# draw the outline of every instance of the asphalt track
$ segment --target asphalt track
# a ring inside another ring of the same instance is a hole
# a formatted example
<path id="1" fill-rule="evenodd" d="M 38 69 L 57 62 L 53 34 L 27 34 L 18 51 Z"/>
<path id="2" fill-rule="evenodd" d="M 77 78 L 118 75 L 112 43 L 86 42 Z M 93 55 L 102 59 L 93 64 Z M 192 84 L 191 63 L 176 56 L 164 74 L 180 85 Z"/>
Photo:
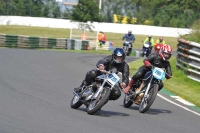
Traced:
<path id="1" fill-rule="evenodd" d="M 124 94 L 116 101 L 110 101 L 98 112 L 92 116 L 87 114 L 85 106 L 82 106 L 76 110 L 70 108 L 70 102 L 73 96 L 72 92 L 73 88 L 79 86 L 86 72 L 94 68 L 97 61 L 105 55 L 98 55 L 74 53 L 39 50 L 12 49 L 2 48 L 0 50 L 0 129 L 0 133 L 198 133 L 200 130 L 200 117 L 158 97 L 156 99 L 149 111 L 144 114 L 138 113 L 138 107 L 134 105 L 127 109 L 122 106 Z M 128 57 L 126 61 L 132 61 L 136 59 L 133 57 Z"/>

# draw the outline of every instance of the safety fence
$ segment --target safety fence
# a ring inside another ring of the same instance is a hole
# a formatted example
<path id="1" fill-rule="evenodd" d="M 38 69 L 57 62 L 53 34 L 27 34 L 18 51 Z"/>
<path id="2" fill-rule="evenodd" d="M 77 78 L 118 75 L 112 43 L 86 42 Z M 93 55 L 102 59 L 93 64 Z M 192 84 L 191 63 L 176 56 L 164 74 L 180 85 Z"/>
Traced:
<path id="1" fill-rule="evenodd" d="M 4 34 L 0 34 L 0 47 L 19 48 L 35 49 L 38 48 L 59 49 L 78 50 L 87 50 L 91 49 L 98 50 L 109 50 L 113 49 L 113 47 L 112 43 L 108 41 L 101 47 L 96 42 L 88 40 L 73 39 L 65 38 L 54 38 L 42 37 L 28 36 L 16 35 Z"/>
<path id="2" fill-rule="evenodd" d="M 193 42 L 187 41 L 181 38 L 178 38 L 177 53 L 177 60 L 176 67 L 179 69 L 183 70 L 185 74 L 188 77 L 198 82 L 200 82 L 200 44 Z"/>
<path id="3" fill-rule="evenodd" d="M 41 48 L 58 48 L 62 49 L 79 50 L 85 50 L 87 49 L 89 45 L 89 41 L 75 40 L 64 38 L 52 38 L 42 37 L 26 36 L 16 35 L 0 34 L 0 45 L 1 47 L 18 48 L 26 48 L 30 49 Z"/>

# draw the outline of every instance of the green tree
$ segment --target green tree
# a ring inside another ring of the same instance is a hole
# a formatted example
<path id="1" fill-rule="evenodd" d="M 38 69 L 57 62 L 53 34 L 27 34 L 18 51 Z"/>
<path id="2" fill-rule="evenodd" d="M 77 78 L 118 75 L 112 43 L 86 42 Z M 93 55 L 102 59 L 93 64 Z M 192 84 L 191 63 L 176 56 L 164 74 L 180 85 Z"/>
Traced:
<path id="1" fill-rule="evenodd" d="M 127 15 L 127 22 L 128 24 L 132 24 L 133 16 L 131 12 L 128 12 Z"/>
<path id="2" fill-rule="evenodd" d="M 32 16 L 37 17 L 43 17 L 43 9 L 45 4 L 45 0 L 31 0 L 33 1 L 32 12 Z"/>
<path id="3" fill-rule="evenodd" d="M 98 4 L 93 0 L 79 0 L 78 4 L 76 5 L 72 11 L 72 13 L 70 17 L 72 21 L 85 22 L 89 21 L 94 22 L 94 21 L 99 22 L 101 22 L 103 20 L 101 14 L 100 16 L 99 12 L 100 14 Z"/>

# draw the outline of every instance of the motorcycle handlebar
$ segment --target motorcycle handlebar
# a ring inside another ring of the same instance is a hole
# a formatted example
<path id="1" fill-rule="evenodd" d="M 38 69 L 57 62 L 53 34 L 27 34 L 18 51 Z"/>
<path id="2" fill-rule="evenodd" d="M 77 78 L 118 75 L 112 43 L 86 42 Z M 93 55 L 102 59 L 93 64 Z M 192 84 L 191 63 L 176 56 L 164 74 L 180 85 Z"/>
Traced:
<path id="1" fill-rule="evenodd" d="M 116 73 L 117 75 L 118 71 L 113 70 L 105 71 L 107 70 L 103 70 L 102 69 L 103 73 L 109 74 Z M 95 68 L 100 71 L 102 71 L 98 68 Z"/>

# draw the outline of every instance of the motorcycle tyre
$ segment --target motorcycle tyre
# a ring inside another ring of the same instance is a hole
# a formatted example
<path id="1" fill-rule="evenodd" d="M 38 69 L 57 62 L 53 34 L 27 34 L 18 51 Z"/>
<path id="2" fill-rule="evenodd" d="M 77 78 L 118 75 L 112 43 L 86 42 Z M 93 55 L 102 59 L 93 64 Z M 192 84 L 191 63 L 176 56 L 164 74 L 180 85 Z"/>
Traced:
<path id="1" fill-rule="evenodd" d="M 133 103 L 133 101 L 128 101 L 126 104 L 126 95 L 125 93 L 124 102 L 123 100 L 123 105 L 125 108 L 129 108 Z"/>
<path id="2" fill-rule="evenodd" d="M 80 100 L 73 104 L 74 97 L 75 98 L 76 98 L 75 94 L 71 101 L 71 108 L 76 109 L 78 108 L 83 104 Z"/>
<path id="3" fill-rule="evenodd" d="M 145 113 L 150 107 L 153 103 L 157 95 L 158 90 L 159 86 L 158 84 L 152 84 L 154 85 L 154 89 L 152 90 L 154 90 L 152 96 L 151 94 L 150 100 L 148 97 L 148 102 L 147 106 L 143 109 L 141 109 L 142 104 L 144 100 L 144 96 L 142 99 L 139 105 L 139 112 L 141 113 Z"/>
<path id="4" fill-rule="evenodd" d="M 111 94 L 111 90 L 109 88 L 105 87 L 103 88 L 106 89 L 106 93 L 103 97 L 98 104 L 99 105 L 97 105 L 91 110 L 88 109 L 90 108 L 87 108 L 87 112 L 89 115 L 93 115 L 94 114 L 99 110 L 108 102 L 110 94 Z"/>
<path id="5" fill-rule="evenodd" d="M 142 53 L 142 57 L 144 57 L 144 53 Z"/>

